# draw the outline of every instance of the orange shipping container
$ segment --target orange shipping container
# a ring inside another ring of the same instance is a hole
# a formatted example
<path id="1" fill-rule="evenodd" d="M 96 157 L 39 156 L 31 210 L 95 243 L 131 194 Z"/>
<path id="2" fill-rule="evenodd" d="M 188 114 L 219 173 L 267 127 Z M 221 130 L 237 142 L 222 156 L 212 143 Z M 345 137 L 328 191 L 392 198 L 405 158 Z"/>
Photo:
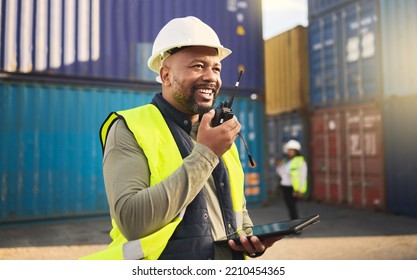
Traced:
<path id="1" fill-rule="evenodd" d="M 298 26 L 290 30 L 269 39 L 265 40 L 264 46 L 265 60 L 265 107 L 267 115 L 273 115 L 300 109 L 308 106 L 309 91 L 308 68 L 308 33 L 306 27 Z"/>

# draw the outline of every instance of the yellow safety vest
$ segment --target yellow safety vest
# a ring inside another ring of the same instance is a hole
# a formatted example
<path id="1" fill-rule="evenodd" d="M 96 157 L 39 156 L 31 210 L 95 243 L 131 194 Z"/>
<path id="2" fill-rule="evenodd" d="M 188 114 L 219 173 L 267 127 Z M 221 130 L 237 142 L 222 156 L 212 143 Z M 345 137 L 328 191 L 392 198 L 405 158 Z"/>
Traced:
<path id="1" fill-rule="evenodd" d="M 175 141 L 160 111 L 153 104 L 149 104 L 135 108 L 115 113 L 111 113 L 102 126 L 100 133 L 103 150 L 105 145 L 107 134 L 111 126 L 115 120 L 122 116 L 131 132 L 147 157 L 151 176 L 150 179 L 150 186 L 157 184 L 169 176 L 181 165 L 183 160 Z M 185 208 L 175 219 L 157 231 L 140 239 L 128 241 L 121 233 L 113 218 L 112 223 L 113 228 L 110 234 L 113 241 L 106 249 L 82 258 L 92 260 L 103 259 L 147 259 L 151 260 L 159 258 L 176 228 L 183 218 L 185 212 Z M 244 194 L 244 176 L 243 171 L 236 146 L 234 144 L 231 149 L 222 156 L 228 171 L 231 189 L 232 200 L 238 228 L 242 227 L 243 221 L 242 210 Z"/>
<path id="2" fill-rule="evenodd" d="M 307 191 L 307 178 L 300 173 L 299 171 L 302 166 L 304 162 L 304 157 L 302 156 L 296 156 L 291 160 L 290 165 L 290 175 L 291 181 L 294 191 L 299 192 L 305 194 Z"/>

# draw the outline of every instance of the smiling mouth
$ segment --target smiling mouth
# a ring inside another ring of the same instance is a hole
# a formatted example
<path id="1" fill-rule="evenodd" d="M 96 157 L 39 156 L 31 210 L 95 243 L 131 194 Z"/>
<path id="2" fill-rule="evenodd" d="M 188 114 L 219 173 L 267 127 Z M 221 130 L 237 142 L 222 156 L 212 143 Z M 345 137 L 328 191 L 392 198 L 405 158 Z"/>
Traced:
<path id="1" fill-rule="evenodd" d="M 214 95 L 214 89 L 202 88 L 198 89 L 197 90 L 197 91 L 200 95 L 201 96 L 206 99 L 208 100 L 212 100 Z"/>

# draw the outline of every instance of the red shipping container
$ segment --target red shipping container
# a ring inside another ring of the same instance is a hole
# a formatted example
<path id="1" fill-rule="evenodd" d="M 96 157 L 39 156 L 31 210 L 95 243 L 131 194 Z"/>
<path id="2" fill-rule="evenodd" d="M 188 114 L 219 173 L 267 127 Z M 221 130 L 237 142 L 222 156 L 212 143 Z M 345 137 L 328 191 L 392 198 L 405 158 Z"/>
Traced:
<path id="1" fill-rule="evenodd" d="M 342 114 L 337 110 L 331 109 L 314 111 L 311 117 L 311 165 L 310 169 L 312 174 L 312 178 L 313 198 L 320 201 L 339 203 L 345 203 L 346 197 L 343 181 L 345 176 L 343 173 L 345 169 L 343 167 L 344 157 L 343 159 L 344 152 L 342 140 L 341 136 L 344 130 L 343 125 Z"/>
<path id="2" fill-rule="evenodd" d="M 356 206 L 370 208 L 385 209 L 384 156 L 382 138 L 383 140 L 381 110 L 375 106 L 371 105 L 359 106 L 347 109 L 344 113 L 346 133 L 346 166 L 347 192 L 348 204 Z"/>
<path id="3" fill-rule="evenodd" d="M 386 204 L 385 197 L 384 162 L 382 122 L 381 111 L 376 104 L 361 104 L 355 105 L 336 107 L 316 110 L 312 112 L 311 123 L 311 169 L 313 186 L 313 198 L 318 201 L 322 201 L 334 204 L 344 204 L 352 207 L 385 210 Z"/>

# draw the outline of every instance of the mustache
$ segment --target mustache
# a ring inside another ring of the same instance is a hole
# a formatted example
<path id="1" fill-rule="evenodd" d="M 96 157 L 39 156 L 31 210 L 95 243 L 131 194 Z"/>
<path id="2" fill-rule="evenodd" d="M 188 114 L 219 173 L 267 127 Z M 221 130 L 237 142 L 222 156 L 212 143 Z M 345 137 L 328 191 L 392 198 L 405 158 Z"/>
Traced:
<path id="1" fill-rule="evenodd" d="M 207 88 L 213 90 L 214 93 L 217 93 L 218 89 L 217 85 L 210 83 L 202 83 L 194 85 L 192 87 L 193 92 L 195 90 L 196 90 L 204 88 L 206 89 Z"/>

